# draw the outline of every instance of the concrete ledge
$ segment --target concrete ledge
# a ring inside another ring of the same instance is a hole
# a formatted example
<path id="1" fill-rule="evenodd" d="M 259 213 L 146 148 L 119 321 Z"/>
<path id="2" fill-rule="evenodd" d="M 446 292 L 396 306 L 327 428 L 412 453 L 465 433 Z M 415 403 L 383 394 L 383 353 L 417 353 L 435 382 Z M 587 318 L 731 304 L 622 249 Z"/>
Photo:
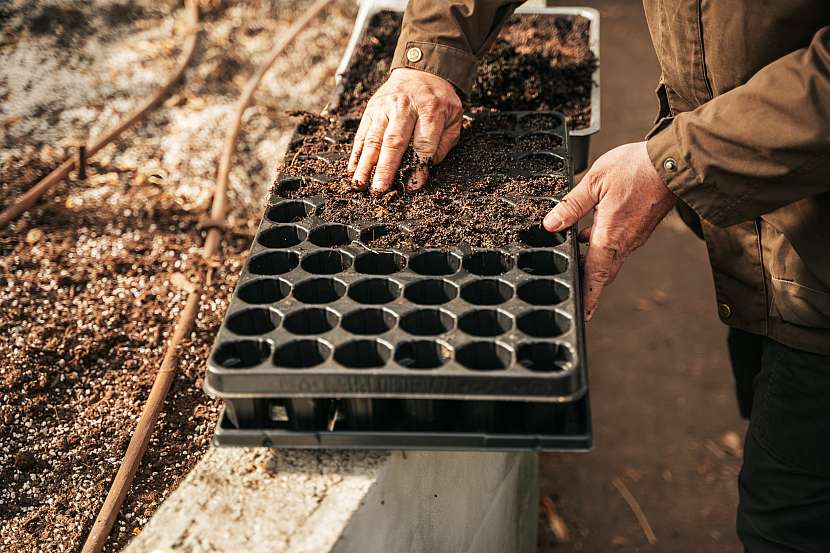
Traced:
<path id="1" fill-rule="evenodd" d="M 124 549 L 128 553 L 148 553 L 156 549 L 168 549 L 177 553 L 318 553 L 322 552 L 343 553 L 436 553 L 535 552 L 538 496 L 538 457 L 532 453 L 291 451 L 212 449 L 161 507 L 139 535 Z"/>

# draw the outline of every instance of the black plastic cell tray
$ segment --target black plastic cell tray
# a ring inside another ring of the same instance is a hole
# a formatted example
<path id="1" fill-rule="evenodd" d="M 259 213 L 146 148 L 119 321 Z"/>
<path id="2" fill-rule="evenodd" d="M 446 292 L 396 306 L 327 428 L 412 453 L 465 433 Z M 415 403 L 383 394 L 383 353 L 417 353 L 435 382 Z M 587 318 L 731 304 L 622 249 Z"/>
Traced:
<path id="1" fill-rule="evenodd" d="M 551 235 L 530 221 L 519 242 L 500 249 L 475 249 L 462 244 L 449 250 L 376 250 L 363 241 L 389 225 L 326 222 L 315 215 L 325 202 L 322 197 L 288 199 L 280 196 L 280 188 L 297 177 L 280 175 L 210 357 L 205 387 L 212 396 L 224 398 L 227 407 L 216 436 L 219 444 L 249 445 L 254 442 L 297 447 L 335 447 L 342 442 L 354 447 L 422 447 L 431 435 L 441 447 L 482 449 L 509 442 L 519 449 L 585 449 L 590 442 L 583 319 L 574 229 Z M 525 176 L 565 175 L 571 187 L 574 178 L 568 164 L 568 141 L 561 115 L 548 112 L 475 114 L 474 126 L 485 119 L 489 132 L 514 142 L 514 171 Z M 519 425 L 503 429 L 517 440 L 489 439 L 496 426 L 496 402 L 513 402 L 521 407 L 503 415 L 531 419 L 552 403 L 582 422 L 565 428 Z M 559 146 L 543 151 L 520 151 L 522 135 L 548 133 Z M 468 407 L 442 414 L 433 406 L 458 400 Z M 527 169 L 533 159 L 545 161 L 551 169 L 535 173 Z M 273 409 L 285 407 L 288 426 L 274 416 Z M 390 411 L 395 412 L 393 428 L 381 430 Z M 437 423 L 446 418 L 458 418 L 455 428 Z M 470 417 L 482 423 L 464 427 Z M 335 421 L 335 431 L 320 434 Z M 556 201 L 561 194 L 537 199 Z M 531 123 L 545 120 L 543 130 Z"/>

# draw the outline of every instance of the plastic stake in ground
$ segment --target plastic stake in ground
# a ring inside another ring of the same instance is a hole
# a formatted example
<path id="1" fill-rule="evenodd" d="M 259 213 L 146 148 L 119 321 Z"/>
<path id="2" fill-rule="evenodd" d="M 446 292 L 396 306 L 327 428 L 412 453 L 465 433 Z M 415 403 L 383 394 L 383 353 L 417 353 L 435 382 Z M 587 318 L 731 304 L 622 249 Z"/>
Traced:
<path id="1" fill-rule="evenodd" d="M 180 315 L 149 396 L 116 476 L 82 550 L 82 553 L 100 553 L 104 546 L 145 451 L 175 375 L 178 347 L 182 341 L 190 332 L 199 308 L 199 301 L 205 284 L 209 282 L 209 272 L 200 274 L 188 296 L 186 304 Z M 212 203 L 211 218 L 203 252 L 204 260 L 210 260 L 218 254 L 221 240 L 221 227 L 225 220 L 227 187 L 232 158 L 239 135 L 242 117 L 264 75 L 277 58 L 307 25 L 315 17 L 334 0 L 317 0 L 290 28 L 285 35 L 274 47 L 269 57 L 249 81 L 240 99 L 224 145 Z"/>

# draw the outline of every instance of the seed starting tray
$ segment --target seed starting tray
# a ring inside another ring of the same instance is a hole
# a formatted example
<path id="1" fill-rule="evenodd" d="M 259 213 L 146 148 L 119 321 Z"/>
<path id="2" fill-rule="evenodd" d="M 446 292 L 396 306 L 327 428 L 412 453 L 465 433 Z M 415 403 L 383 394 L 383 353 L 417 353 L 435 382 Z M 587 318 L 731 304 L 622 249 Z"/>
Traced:
<path id="1" fill-rule="evenodd" d="M 280 175 L 210 357 L 205 389 L 226 403 L 215 437 L 219 445 L 319 448 L 587 450 L 591 442 L 582 310 L 575 229 L 552 235 L 531 221 L 519 234 L 519 242 L 500 249 L 474 249 L 462 244 L 448 250 L 376 250 L 365 244 L 395 227 L 366 221 L 361 224 L 330 223 L 316 216 L 324 203 L 322 196 L 288 200 L 279 192 L 297 183 L 295 175 Z M 486 119 L 490 133 L 516 144 L 512 156 L 518 173 L 527 176 L 565 175 L 571 188 L 574 176 L 568 166 L 568 140 L 562 116 L 551 112 L 476 114 L 473 124 Z M 557 147 L 543 151 L 520 151 L 523 135 L 540 133 L 536 124 L 541 116 L 548 122 L 542 132 L 557 137 Z M 540 159 L 555 169 L 539 172 Z M 558 196 L 533 198 L 551 203 Z M 299 125 L 294 138 L 301 138 Z"/>

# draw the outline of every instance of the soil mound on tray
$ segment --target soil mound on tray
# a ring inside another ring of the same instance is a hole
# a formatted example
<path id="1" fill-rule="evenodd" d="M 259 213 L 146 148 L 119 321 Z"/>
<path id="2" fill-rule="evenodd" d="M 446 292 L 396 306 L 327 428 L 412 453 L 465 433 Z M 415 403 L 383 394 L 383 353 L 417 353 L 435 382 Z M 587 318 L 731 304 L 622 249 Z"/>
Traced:
<path id="1" fill-rule="evenodd" d="M 481 61 L 472 93 L 465 103 L 469 111 L 501 110 L 560 111 L 565 114 L 572 129 L 587 126 L 590 119 L 590 97 L 593 73 L 598 63 L 588 43 L 590 21 L 580 16 L 562 16 L 554 18 L 548 16 L 525 15 L 511 17 L 489 52 Z M 360 115 L 366 102 L 388 76 L 401 25 L 402 14 L 387 11 L 378 13 L 372 18 L 365 34 L 356 47 L 352 63 L 343 77 L 344 93 L 337 112 L 344 115 Z"/>
<path id="2" fill-rule="evenodd" d="M 514 161 L 512 136 L 486 133 L 500 127 L 498 119 L 485 115 L 475 121 L 465 120 L 460 141 L 443 162 L 433 168 L 426 189 L 408 194 L 402 186 L 418 162 L 412 154 L 405 159 L 392 192 L 378 198 L 352 189 L 350 176 L 347 172 L 347 161 L 354 133 L 354 120 L 320 117 L 305 113 L 298 129 L 301 134 L 290 146 L 280 173 L 294 179 L 284 179 L 276 185 L 277 195 L 289 198 L 305 198 L 321 195 L 325 201 L 316 214 L 324 220 L 345 223 L 373 223 L 385 225 L 385 232 L 368 242 L 371 247 L 410 250 L 422 248 L 448 248 L 463 244 L 475 247 L 500 247 L 517 242 L 520 232 L 538 223 L 554 202 L 530 196 L 552 196 L 563 191 L 568 181 L 565 175 L 530 175 L 528 168 L 549 173 L 563 168 L 560 162 L 538 167 L 530 163 Z"/>

